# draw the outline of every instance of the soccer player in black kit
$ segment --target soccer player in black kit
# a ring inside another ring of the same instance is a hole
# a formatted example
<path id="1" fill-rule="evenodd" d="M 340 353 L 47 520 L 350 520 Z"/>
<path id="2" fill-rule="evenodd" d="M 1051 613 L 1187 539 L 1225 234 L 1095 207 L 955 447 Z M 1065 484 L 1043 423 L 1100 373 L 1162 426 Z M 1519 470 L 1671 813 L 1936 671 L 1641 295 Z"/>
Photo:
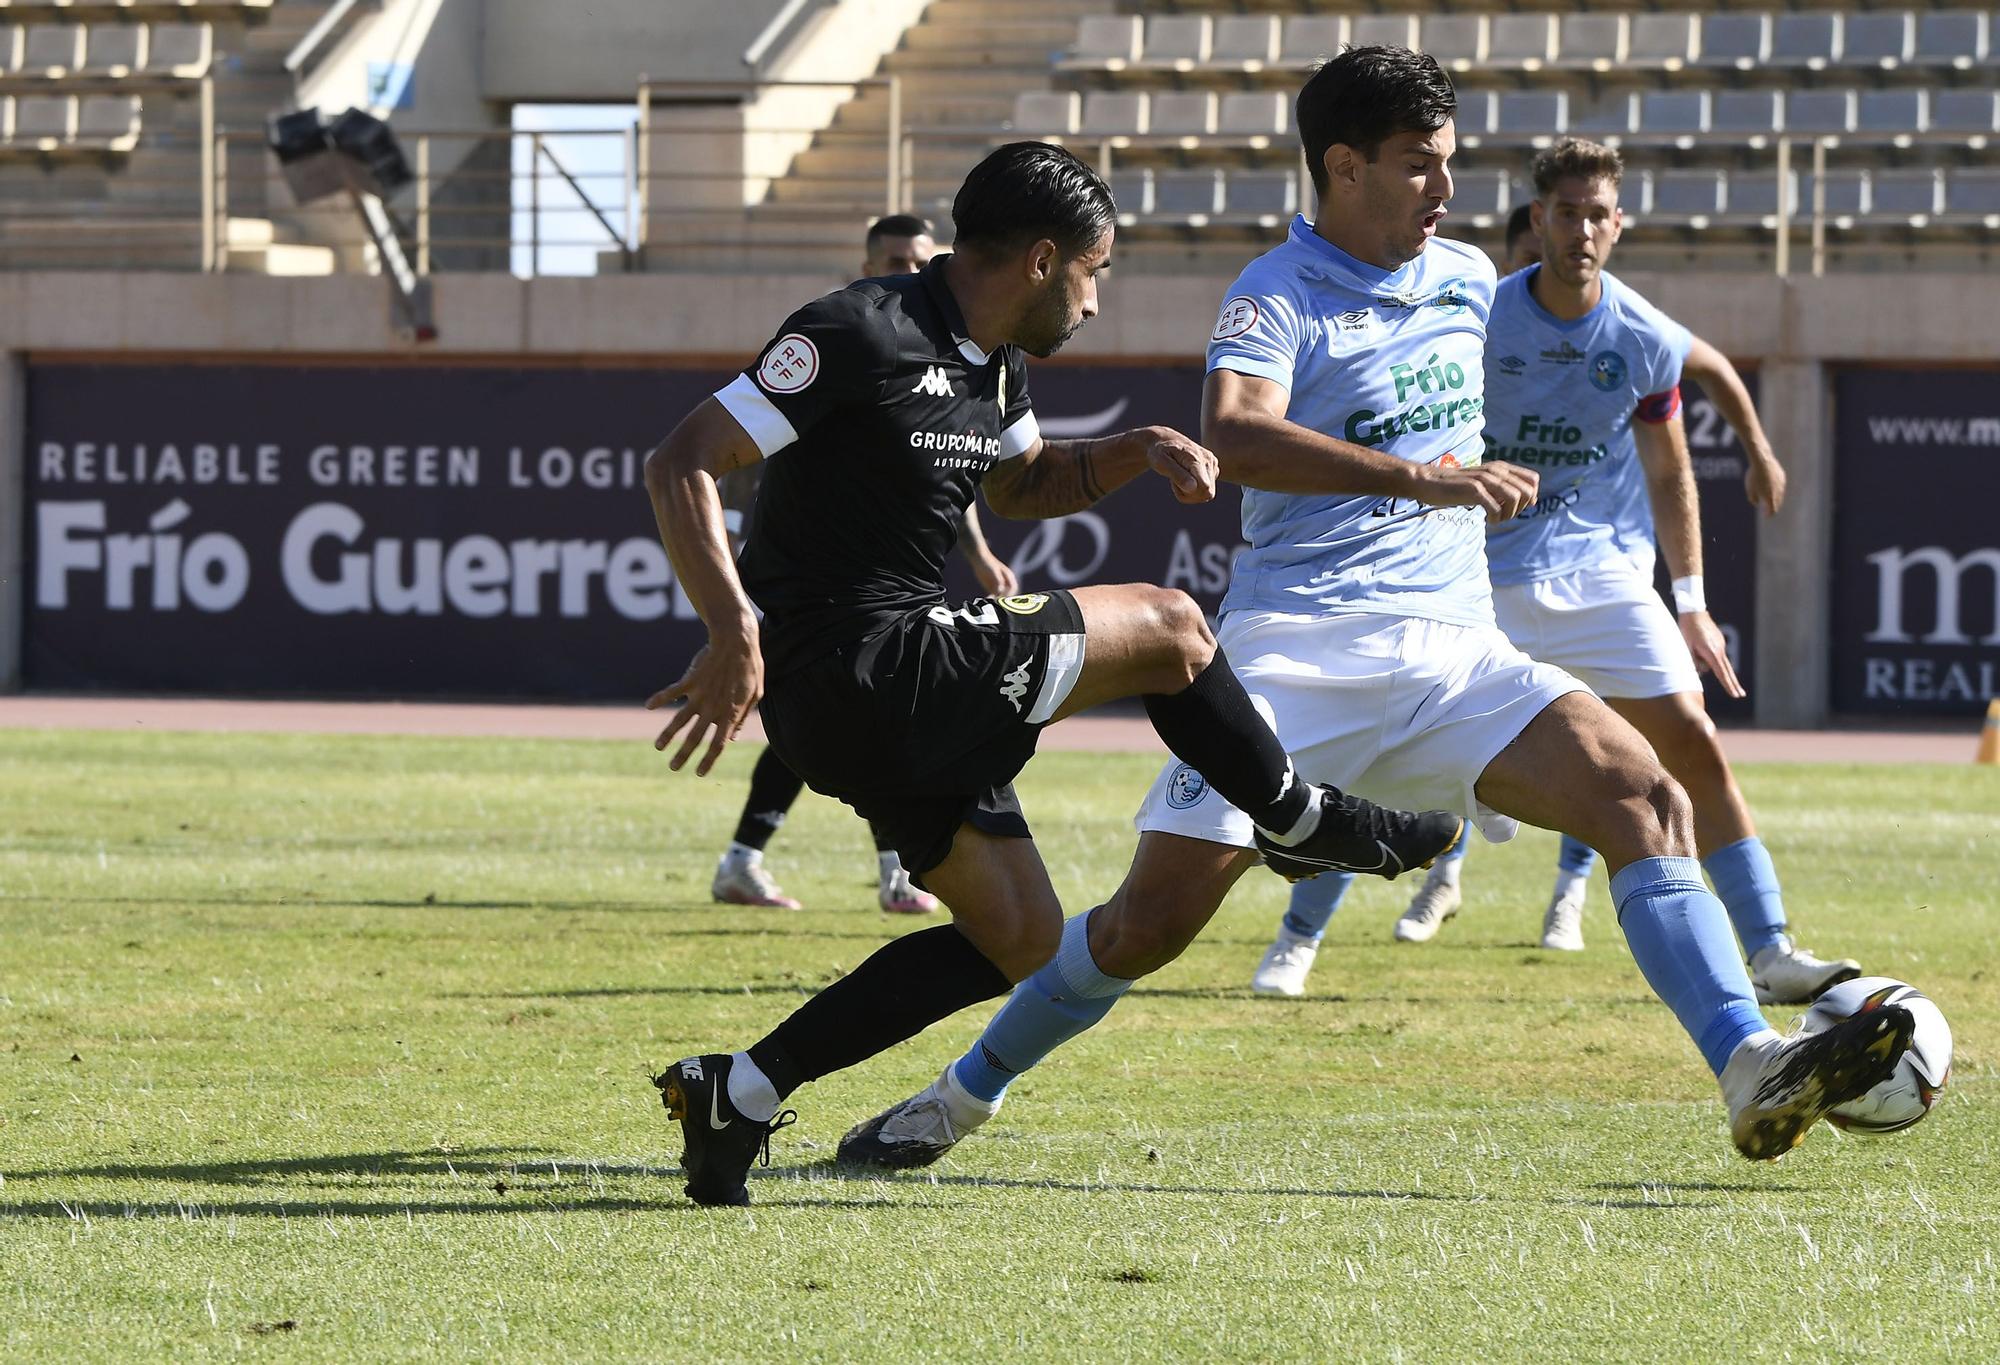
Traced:
<path id="1" fill-rule="evenodd" d="M 797 1086 L 864 1060 L 969 1005 L 1001 995 L 1054 953 L 1064 917 L 1011 786 L 1046 723 L 1119 698 L 1140 697 L 1163 743 L 1255 822 L 1266 863 L 1293 879 L 1336 868 L 1394 874 L 1428 862 L 1457 839 L 1458 816 L 1394 812 L 1296 779 L 1290 759 L 1218 651 L 1198 606 L 1184 593 L 1141 583 L 945 603 L 942 574 L 957 523 L 979 489 L 1000 516 L 1041 519 L 1076 513 L 1148 471 L 1167 479 L 1183 503 L 1214 497 L 1216 458 L 1182 433 L 1155 426 L 1077 442 L 1042 439 L 1029 400 L 1025 355 L 1050 356 L 1097 310 L 1096 276 L 1109 265 L 1116 210 L 1103 180 L 1057 146 L 1025 141 L 1000 147 L 970 172 L 954 201 L 955 249 L 915 276 L 861 281 L 798 309 L 740 377 L 694 410 L 647 459 L 647 487 L 675 573 L 710 633 L 685 675 L 647 705 L 684 704 L 655 745 L 705 775 L 759 700 L 770 743 L 815 789 L 845 801 L 887 833 L 908 868 L 949 908 L 954 922 L 892 940 L 744 1051 L 684 1058 L 654 1080 L 683 1133 L 686 1192 L 698 1204 L 748 1204 L 747 1171 L 794 1115 L 779 1108 Z M 715 479 L 755 460 L 769 458 L 753 532 L 739 564 L 731 560 Z"/>

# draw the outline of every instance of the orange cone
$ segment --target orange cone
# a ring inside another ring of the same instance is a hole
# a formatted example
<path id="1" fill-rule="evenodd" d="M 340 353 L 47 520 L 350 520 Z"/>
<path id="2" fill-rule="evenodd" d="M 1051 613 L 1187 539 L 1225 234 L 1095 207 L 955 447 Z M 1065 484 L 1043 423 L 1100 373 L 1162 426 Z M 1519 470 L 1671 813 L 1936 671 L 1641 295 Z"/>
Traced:
<path id="1" fill-rule="evenodd" d="M 1975 760 L 1979 764 L 2000 765 L 2000 697 L 1990 701 L 1983 727 Z"/>

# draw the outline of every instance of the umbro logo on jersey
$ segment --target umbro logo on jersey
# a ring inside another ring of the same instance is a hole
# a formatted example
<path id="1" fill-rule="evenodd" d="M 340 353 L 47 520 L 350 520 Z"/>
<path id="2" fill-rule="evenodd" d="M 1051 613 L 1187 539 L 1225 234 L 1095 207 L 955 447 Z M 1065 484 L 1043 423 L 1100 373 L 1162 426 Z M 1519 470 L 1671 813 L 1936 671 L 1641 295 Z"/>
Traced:
<path id="1" fill-rule="evenodd" d="M 918 393 L 940 398 L 949 398 L 954 396 L 950 381 L 940 367 L 930 365 L 912 389 L 911 393 Z"/>
<path id="2" fill-rule="evenodd" d="M 1500 358 L 1496 361 L 1496 368 L 1506 375 L 1519 375 L 1524 371 L 1526 362 L 1518 356 L 1508 355 Z"/>
<path id="3" fill-rule="evenodd" d="M 1341 331 L 1358 331 L 1367 330 L 1372 324 L 1374 320 L 1372 312 L 1366 309 L 1357 309 L 1340 313 L 1335 320 Z"/>

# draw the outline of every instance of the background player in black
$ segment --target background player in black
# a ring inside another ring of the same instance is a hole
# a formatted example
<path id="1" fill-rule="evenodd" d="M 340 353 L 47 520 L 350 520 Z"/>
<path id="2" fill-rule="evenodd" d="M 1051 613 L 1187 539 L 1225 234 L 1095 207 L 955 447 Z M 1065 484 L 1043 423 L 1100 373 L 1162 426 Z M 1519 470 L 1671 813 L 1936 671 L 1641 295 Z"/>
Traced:
<path id="1" fill-rule="evenodd" d="M 800 909 L 800 902 L 785 894 L 763 862 L 763 853 L 803 789 L 804 781 L 787 766 L 774 748 L 767 746 L 754 765 L 746 798 L 734 835 L 719 859 L 711 885 L 711 898 L 722 903 L 788 909 Z M 927 220 L 907 213 L 878 218 L 867 230 L 861 279 L 919 273 L 935 254 L 934 228 Z M 878 905 L 886 913 L 927 914 L 938 909 L 937 899 L 913 884 L 896 851 L 879 828 L 871 825 L 877 855 Z M 1016 594 L 1019 582 L 1010 567 L 992 553 L 979 522 L 976 505 L 967 505 L 957 547 L 983 591 L 998 598 Z M 761 462 L 728 475 L 718 486 L 733 536 L 746 530 L 763 466 Z"/>
<path id="2" fill-rule="evenodd" d="M 1268 861 L 1293 876 L 1336 867 L 1375 871 L 1423 864 L 1454 842 L 1461 822 L 1449 814 L 1400 815 L 1304 782 L 1222 657 L 1193 599 L 1153 585 L 1131 584 L 946 605 L 942 570 L 960 515 L 981 485 L 995 513 L 1033 519 L 1075 513 L 1150 470 L 1190 503 L 1214 496 L 1215 457 L 1181 433 L 1153 426 L 1090 441 L 1044 441 L 1034 422 L 1022 352 L 1047 357 L 1097 311 L 1097 275 L 1109 264 L 1116 210 L 1103 180 L 1067 151 L 1038 142 L 1000 147 L 970 173 L 953 204 L 957 248 L 914 278 L 863 281 L 799 309 L 746 373 L 690 414 L 647 460 L 647 486 L 676 575 L 711 634 L 685 675 L 648 704 L 685 703 L 655 743 L 705 774 L 760 699 L 772 744 L 816 789 L 838 795 L 882 826 L 955 920 L 890 942 L 743 1052 L 685 1058 L 655 1080 L 682 1129 L 689 1197 L 706 1204 L 748 1203 L 745 1177 L 796 1086 L 863 1060 L 967 1005 L 997 996 L 1051 958 L 1064 917 L 1010 785 L 1047 722 L 1117 698 L 1140 696 L 1165 745 L 1254 821 Z M 714 486 L 717 475 L 773 454 L 738 579 Z"/>

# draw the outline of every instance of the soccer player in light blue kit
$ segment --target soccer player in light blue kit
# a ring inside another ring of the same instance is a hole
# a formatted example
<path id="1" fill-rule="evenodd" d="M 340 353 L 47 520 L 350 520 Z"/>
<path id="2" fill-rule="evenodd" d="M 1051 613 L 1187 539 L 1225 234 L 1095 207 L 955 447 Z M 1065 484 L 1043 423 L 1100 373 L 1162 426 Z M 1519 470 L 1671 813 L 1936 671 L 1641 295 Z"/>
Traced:
<path id="1" fill-rule="evenodd" d="M 1720 1080 L 1736 1148 L 1753 1160 L 1782 1156 L 1827 1110 L 1885 1077 L 1909 1045 L 1911 1018 L 1858 1015 L 1829 1032 L 1781 1038 L 1759 1012 L 1724 909 L 1702 880 L 1688 798 L 1635 729 L 1567 673 L 1526 657 L 1495 626 L 1485 558 L 1485 523 L 1510 519 L 1536 498 L 1537 475 L 1518 464 L 1481 462 L 1485 331 L 1496 279 L 1485 254 L 1434 236 L 1452 192 L 1455 92 L 1435 60 L 1398 48 L 1360 47 L 1329 60 L 1301 89 L 1296 119 L 1320 200 L 1317 221 L 1295 220 L 1286 241 L 1247 266 L 1222 306 L 1210 343 L 1202 431 L 1225 476 L 1243 485 L 1246 539 L 1216 633 L 1233 669 L 1292 753 L 1300 776 L 1384 800 L 1454 808 L 1500 839 L 1520 820 L 1574 834 L 1604 854 L 1632 956 Z M 975 1045 L 926 1089 L 849 1131 L 839 1153 L 850 1164 L 902 1167 L 930 1164 L 994 1114 L 1009 1081 L 1105 1015 L 1132 983 L 1182 953 L 1255 858 L 1251 825 L 1186 764 L 1168 764 L 1141 806 L 1138 856 L 1111 901 L 1065 923 L 1055 959 L 1019 985 Z M 1280 849 L 1264 851 L 1272 868 L 1298 878 Z"/>
<path id="2" fill-rule="evenodd" d="M 1537 471 L 1538 498 L 1513 518 L 1489 527 L 1487 545 L 1497 623 L 1517 647 L 1582 679 L 1643 734 L 1694 801 L 1696 846 L 1741 940 L 1760 1002 L 1803 1003 L 1861 970 L 1853 960 L 1823 961 L 1791 941 L 1778 879 L 1703 704 L 1698 670 L 1711 672 L 1730 696 L 1744 695 L 1703 598 L 1699 510 L 1680 413 L 1679 384 L 1685 367 L 1712 374 L 1714 360 L 1689 361 L 1698 344 L 1690 332 L 1603 269 L 1619 235 L 1622 160 L 1613 148 L 1570 137 L 1535 158 L 1532 229 L 1542 240 L 1541 263 L 1509 276 L 1497 289 L 1486 345 L 1486 457 Z M 1252 985 L 1265 993 L 1301 994 L 1320 934 L 1351 877 L 1324 876 L 1301 884 Z M 1581 950 L 1582 892 L 1595 857 L 1588 845 L 1566 836 L 1541 942 L 1546 949 Z M 1457 908 L 1457 869 L 1452 854 L 1438 864 L 1395 929 L 1398 939 L 1423 942 Z M 1674 581 L 1678 623 L 1653 589 L 1655 534 Z M 1763 486 L 1772 505 L 1781 485 L 1766 472 Z"/>

